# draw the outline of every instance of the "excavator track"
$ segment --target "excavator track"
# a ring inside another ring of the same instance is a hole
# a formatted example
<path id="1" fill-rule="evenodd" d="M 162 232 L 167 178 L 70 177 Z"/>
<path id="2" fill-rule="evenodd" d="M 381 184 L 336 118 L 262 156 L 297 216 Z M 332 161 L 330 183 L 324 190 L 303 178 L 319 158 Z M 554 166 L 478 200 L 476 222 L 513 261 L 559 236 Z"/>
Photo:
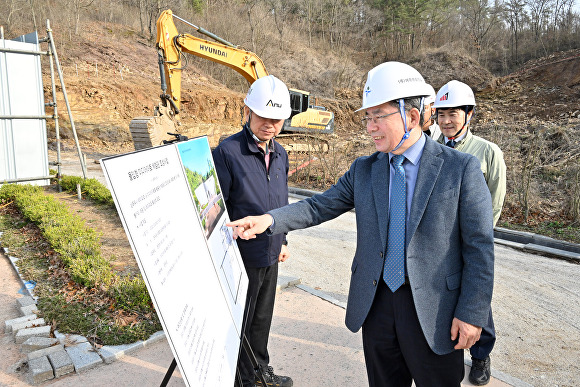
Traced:
<path id="1" fill-rule="evenodd" d="M 276 141 L 282 145 L 288 153 L 315 154 L 324 153 L 328 152 L 329 146 L 327 140 L 317 135 L 296 133 L 284 133 L 276 136 Z"/>

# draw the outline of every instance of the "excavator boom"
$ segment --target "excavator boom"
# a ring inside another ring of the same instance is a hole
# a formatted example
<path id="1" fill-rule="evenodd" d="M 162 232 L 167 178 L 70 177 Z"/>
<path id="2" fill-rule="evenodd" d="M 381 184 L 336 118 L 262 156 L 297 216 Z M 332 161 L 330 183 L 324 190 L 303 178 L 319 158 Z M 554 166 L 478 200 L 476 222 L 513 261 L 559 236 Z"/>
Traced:
<path id="1" fill-rule="evenodd" d="M 220 41 L 214 42 L 196 37 L 189 34 L 179 34 L 173 20 L 174 16 L 171 10 L 165 10 L 157 20 L 157 44 L 159 55 L 163 57 L 165 82 L 169 87 L 169 92 L 178 109 L 180 107 L 182 62 L 181 57 L 183 52 L 197 56 L 215 62 L 233 69 L 245 78 L 251 84 L 258 78 L 269 75 L 261 59 L 254 53 L 244 50 L 205 30 L 178 18 L 194 28 L 199 32 Z"/>
<path id="2" fill-rule="evenodd" d="M 250 84 L 259 78 L 268 75 L 265 65 L 255 53 L 243 49 L 221 38 L 174 15 L 171 10 L 165 10 L 157 20 L 157 45 L 162 92 L 160 96 L 161 102 L 156 109 L 155 117 L 138 117 L 131 121 L 130 128 L 136 150 L 158 145 L 165 140 L 173 139 L 167 132 L 178 133 L 180 123 L 179 119 L 181 96 L 182 53 L 188 53 L 215 62 L 233 69 L 245 78 Z M 284 123 L 283 132 L 332 133 L 334 126 L 334 115 L 323 108 L 314 106 L 311 95 L 307 92 L 295 89 L 289 89 L 291 98 L 292 116 Z M 189 34 L 180 34 L 174 23 L 174 17 L 192 27 L 198 32 L 211 38 L 216 41 L 211 41 L 199 38 Z"/>

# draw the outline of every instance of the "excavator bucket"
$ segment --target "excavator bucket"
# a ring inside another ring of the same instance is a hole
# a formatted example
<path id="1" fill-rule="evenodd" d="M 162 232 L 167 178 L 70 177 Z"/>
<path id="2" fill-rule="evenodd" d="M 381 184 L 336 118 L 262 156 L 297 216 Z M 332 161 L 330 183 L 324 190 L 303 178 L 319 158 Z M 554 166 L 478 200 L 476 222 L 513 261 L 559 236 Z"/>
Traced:
<path id="1" fill-rule="evenodd" d="M 130 123 L 129 127 L 133 140 L 135 150 L 145 149 L 163 144 L 163 140 L 175 140 L 174 136 L 167 134 L 170 133 L 179 133 L 177 122 L 170 118 L 170 110 L 166 107 L 160 104 L 156 109 L 156 114 L 153 116 L 138 117 L 133 119 Z"/>

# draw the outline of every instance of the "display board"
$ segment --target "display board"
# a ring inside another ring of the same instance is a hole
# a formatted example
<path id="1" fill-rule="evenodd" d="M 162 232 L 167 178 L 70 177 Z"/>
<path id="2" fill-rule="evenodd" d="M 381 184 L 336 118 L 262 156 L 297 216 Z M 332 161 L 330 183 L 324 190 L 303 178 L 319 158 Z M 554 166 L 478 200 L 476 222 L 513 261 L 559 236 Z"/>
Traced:
<path id="1" fill-rule="evenodd" d="M 201 137 L 189 141 L 152 148 L 123 155 L 102 159 L 101 164 L 119 214 L 176 360 L 187 386 L 233 386 L 242 332 L 242 324 L 248 281 L 240 255 L 229 228 L 224 225 L 229 221 L 216 174 L 207 137 Z"/>

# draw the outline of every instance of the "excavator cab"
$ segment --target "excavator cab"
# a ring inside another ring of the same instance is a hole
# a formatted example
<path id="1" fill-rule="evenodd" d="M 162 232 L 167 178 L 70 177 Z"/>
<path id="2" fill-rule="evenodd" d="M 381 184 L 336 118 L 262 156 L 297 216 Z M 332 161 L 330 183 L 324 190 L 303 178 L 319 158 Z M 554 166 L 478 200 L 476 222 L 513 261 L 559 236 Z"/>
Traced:
<path id="1" fill-rule="evenodd" d="M 296 89 L 289 89 L 291 109 L 291 117 L 286 120 L 282 129 L 282 133 L 294 133 L 296 132 L 314 134 L 318 133 L 325 134 L 333 133 L 334 127 L 334 115 L 323 107 L 316 106 L 312 103 L 314 99 L 309 92 Z"/>
<path id="2" fill-rule="evenodd" d="M 291 113 L 291 117 L 295 116 L 295 115 L 306 111 L 310 104 L 309 102 L 310 98 L 309 94 L 298 91 L 293 89 L 289 89 L 290 97 L 290 103 L 292 112 Z"/>

